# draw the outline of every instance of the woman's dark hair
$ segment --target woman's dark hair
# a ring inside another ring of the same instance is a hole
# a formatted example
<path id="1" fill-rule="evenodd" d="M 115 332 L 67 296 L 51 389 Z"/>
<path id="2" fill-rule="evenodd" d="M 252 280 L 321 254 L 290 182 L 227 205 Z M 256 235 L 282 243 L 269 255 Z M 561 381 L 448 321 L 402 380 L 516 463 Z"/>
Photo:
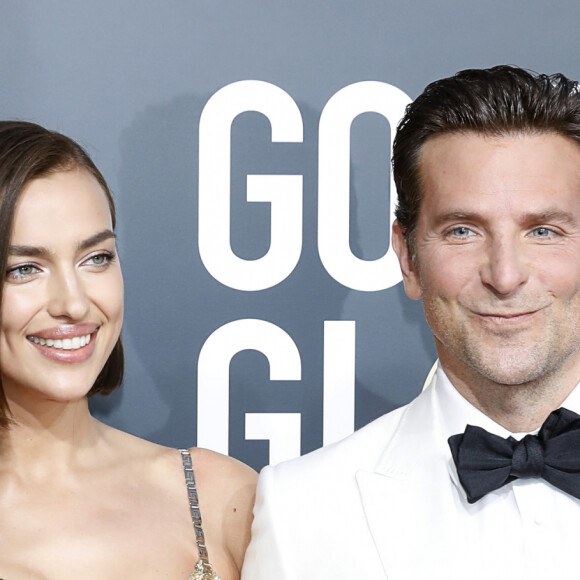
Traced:
<path id="1" fill-rule="evenodd" d="M 531 73 L 518 67 L 503 65 L 487 69 L 471 69 L 462 71 L 451 77 L 436 81 L 428 85 L 420 96 L 407 107 L 405 115 L 398 127 L 393 146 L 393 173 L 398 195 L 396 214 L 412 255 L 415 249 L 415 233 L 422 196 L 421 186 L 420 159 L 421 150 L 427 140 L 438 135 L 470 132 L 497 137 L 513 133 L 530 134 L 555 133 L 571 139 L 580 144 L 580 97 L 578 83 L 567 78 L 561 74 L 548 75 Z"/>
<path id="2" fill-rule="evenodd" d="M 113 228 L 116 221 L 114 203 L 108 187 L 102 175 L 83 148 L 71 139 L 61 134 L 46 129 L 34 123 L 17 121 L 0 121 L 0 272 L 5 272 L 16 207 L 22 190 L 32 180 L 63 171 L 82 169 L 89 172 L 99 183 L 108 200 Z M 124 357 L 121 337 L 120 336 L 102 370 L 88 394 L 109 394 L 121 384 L 124 372 Z M 10 414 L 0 379 L 0 429 L 8 427 L 10 423 Z M 0 283 L 0 303 L 1 305 L 5 277 L 3 273 Z"/>

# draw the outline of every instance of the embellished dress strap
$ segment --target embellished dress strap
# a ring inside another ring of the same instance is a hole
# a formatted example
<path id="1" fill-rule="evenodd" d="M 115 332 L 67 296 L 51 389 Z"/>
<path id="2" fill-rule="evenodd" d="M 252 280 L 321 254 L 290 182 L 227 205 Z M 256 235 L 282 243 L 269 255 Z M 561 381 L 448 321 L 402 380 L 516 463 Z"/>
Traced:
<path id="1" fill-rule="evenodd" d="M 221 580 L 219 576 L 213 571 L 213 568 L 209 561 L 202 526 L 202 521 L 192 462 L 191 456 L 189 450 L 185 449 L 180 449 L 183 465 L 192 520 L 200 559 L 195 568 L 193 573 L 190 575 L 189 580 Z"/>

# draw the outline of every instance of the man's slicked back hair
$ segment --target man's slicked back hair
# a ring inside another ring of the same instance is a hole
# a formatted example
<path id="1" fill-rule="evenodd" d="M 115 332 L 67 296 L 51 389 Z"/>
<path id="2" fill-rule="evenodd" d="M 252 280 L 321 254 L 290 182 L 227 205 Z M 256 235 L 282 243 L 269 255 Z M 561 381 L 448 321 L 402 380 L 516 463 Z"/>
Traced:
<path id="1" fill-rule="evenodd" d="M 436 81 L 428 85 L 420 96 L 406 108 L 406 112 L 397 129 L 393 147 L 393 173 L 398 195 L 396 217 L 402 228 L 412 255 L 415 251 L 415 234 L 423 192 L 419 165 L 421 150 L 427 140 L 439 135 L 469 132 L 487 136 L 498 137 L 511 134 L 537 134 L 554 133 L 572 139 L 580 145 L 580 99 L 578 83 L 560 74 L 545 75 L 532 73 L 517 67 L 502 65 L 487 69 L 470 69 L 462 71 L 451 77 Z"/>

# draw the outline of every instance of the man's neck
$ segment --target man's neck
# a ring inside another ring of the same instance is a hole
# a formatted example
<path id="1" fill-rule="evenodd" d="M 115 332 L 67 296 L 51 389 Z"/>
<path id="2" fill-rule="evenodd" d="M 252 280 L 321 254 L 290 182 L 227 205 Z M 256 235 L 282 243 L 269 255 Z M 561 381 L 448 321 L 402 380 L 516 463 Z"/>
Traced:
<path id="1" fill-rule="evenodd" d="M 569 380 L 559 376 L 545 377 L 540 380 L 518 385 L 508 385 L 495 383 L 461 366 L 445 364 L 442 360 L 442 367 L 455 389 L 471 404 L 491 419 L 512 433 L 520 433 L 531 432 L 539 428 L 551 412 L 560 407 L 577 385 L 579 379 Z"/>

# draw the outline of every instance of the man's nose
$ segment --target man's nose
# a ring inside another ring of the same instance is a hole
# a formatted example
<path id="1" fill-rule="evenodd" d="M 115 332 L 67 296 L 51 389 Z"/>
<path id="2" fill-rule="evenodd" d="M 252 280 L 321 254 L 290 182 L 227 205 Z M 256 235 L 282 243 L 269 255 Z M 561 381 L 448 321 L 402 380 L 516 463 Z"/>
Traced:
<path id="1" fill-rule="evenodd" d="M 47 308 L 50 315 L 54 318 L 65 319 L 73 321 L 80 321 L 86 316 L 89 310 L 89 302 L 85 287 L 77 272 L 68 270 L 55 272 L 51 274 L 48 287 L 48 301 Z"/>
<path id="2" fill-rule="evenodd" d="M 498 295 L 509 295 L 513 293 L 528 280 L 529 273 L 529 266 L 520 240 L 515 235 L 512 239 L 506 236 L 496 240 L 491 240 L 487 248 L 485 259 L 481 269 L 481 281 Z"/>

